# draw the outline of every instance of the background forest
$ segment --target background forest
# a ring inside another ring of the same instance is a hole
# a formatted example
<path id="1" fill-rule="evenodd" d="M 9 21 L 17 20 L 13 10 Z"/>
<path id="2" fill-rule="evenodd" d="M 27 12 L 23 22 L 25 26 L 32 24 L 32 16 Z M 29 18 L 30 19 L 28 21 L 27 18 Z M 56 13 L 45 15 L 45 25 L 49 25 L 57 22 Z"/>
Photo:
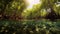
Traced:
<path id="1" fill-rule="evenodd" d="M 60 34 L 60 0 L 0 0 L 0 33 L 3 34 Z"/>

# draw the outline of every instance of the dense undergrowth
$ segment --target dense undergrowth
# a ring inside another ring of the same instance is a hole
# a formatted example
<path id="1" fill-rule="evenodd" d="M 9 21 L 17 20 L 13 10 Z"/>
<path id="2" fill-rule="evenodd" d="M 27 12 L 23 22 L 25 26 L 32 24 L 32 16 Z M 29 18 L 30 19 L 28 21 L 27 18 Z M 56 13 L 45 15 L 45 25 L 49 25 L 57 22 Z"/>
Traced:
<path id="1" fill-rule="evenodd" d="M 60 20 L 57 20 L 53 22 L 48 20 L 35 20 L 37 21 L 33 20 L 29 20 L 23 21 L 18 21 L 6 20 L 0 20 L 0 34 L 60 34 Z"/>

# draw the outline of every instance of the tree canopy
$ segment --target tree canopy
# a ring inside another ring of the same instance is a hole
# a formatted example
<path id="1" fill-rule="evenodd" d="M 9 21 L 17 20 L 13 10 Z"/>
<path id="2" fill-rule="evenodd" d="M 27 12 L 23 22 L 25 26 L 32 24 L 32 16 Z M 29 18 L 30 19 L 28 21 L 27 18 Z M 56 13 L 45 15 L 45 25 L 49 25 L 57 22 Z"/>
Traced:
<path id="1" fill-rule="evenodd" d="M 52 19 L 53 17 L 52 16 L 54 16 L 54 19 L 56 19 L 56 18 L 59 19 L 60 16 L 60 0 L 39 0 L 40 3 L 39 4 L 35 4 L 32 6 L 32 8 L 29 9 L 29 8 L 27 8 L 28 7 L 28 2 L 26 2 L 27 0 L 0 0 L 0 14 L 3 15 L 3 17 L 5 16 L 6 17 L 6 16 L 9 16 L 9 19 L 11 17 L 15 18 L 15 19 L 18 18 L 18 19 L 24 18 L 24 19 L 35 19 L 36 18 L 38 19 L 39 18 L 40 19 L 40 18 L 48 18 L 48 19 Z M 34 2 L 33 0 L 32 3 Z M 52 18 L 50 18 L 51 16 Z M 37 2 L 37 1 L 34 1 Z M 51 15 L 50 15 L 51 14 Z M 55 16 L 56 16 L 56 17 Z"/>

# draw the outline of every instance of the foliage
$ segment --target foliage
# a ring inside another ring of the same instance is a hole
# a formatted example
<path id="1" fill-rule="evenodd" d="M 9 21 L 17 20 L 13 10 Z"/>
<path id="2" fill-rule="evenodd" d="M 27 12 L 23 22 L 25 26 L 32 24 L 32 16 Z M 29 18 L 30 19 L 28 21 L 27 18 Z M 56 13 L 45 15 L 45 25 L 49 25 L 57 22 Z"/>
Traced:
<path id="1" fill-rule="evenodd" d="M 26 5 L 27 1 L 25 4 L 25 0 L 0 0 L 0 33 L 3 34 L 60 34 L 60 0 L 41 0 L 41 3 L 34 5 L 32 5 L 34 6 L 30 9 L 27 8 L 27 3 Z M 48 17 L 48 19 L 44 19 L 47 18 Z M 57 20 L 57 18 L 58 18 L 58 19 Z M 51 19 L 51 20 L 50 21 L 50 19 Z"/>
<path id="2" fill-rule="evenodd" d="M 3 34 L 1 33 L 6 34 L 14 34 L 12 33 L 17 34 L 19 34 L 17 33 L 22 34 L 54 34 L 52 33 L 57 34 L 59 34 L 60 32 L 60 21 L 56 20 L 58 21 L 52 22 L 48 20 L 42 19 L 43 20 L 39 20 L 37 21 L 33 20 L 29 21 L 31 20 L 27 21 L 20 21 L 16 22 L 18 21 L 5 20 L 0 20 L 0 33 Z"/>
<path id="3" fill-rule="evenodd" d="M 16 16 L 24 18 L 35 18 L 41 17 L 39 18 L 43 17 L 43 18 L 47 16 L 47 12 L 49 16 L 49 13 L 50 13 L 52 12 L 53 12 L 52 10 L 49 12 L 49 10 L 48 12 L 49 8 L 54 10 L 54 12 L 57 14 L 55 15 L 59 15 L 59 16 L 56 17 L 59 17 L 60 15 L 60 11 L 60 9 L 59 11 L 60 7 L 59 4 L 60 6 L 59 0 L 40 0 L 40 3 L 33 6 L 32 9 L 28 9 L 27 11 L 27 6 L 24 0 L 11 0 L 7 1 L 9 0 L 3 0 L 5 1 L 1 0 L 0 3 L 0 8 L 1 6 L 0 11 L 0 13 L 4 15 L 7 16 L 5 15 L 13 16 L 17 17 Z M 3 13 L 1 13 L 1 12 L 2 12 Z M 38 17 L 36 17 L 36 16 L 37 16 Z"/>

